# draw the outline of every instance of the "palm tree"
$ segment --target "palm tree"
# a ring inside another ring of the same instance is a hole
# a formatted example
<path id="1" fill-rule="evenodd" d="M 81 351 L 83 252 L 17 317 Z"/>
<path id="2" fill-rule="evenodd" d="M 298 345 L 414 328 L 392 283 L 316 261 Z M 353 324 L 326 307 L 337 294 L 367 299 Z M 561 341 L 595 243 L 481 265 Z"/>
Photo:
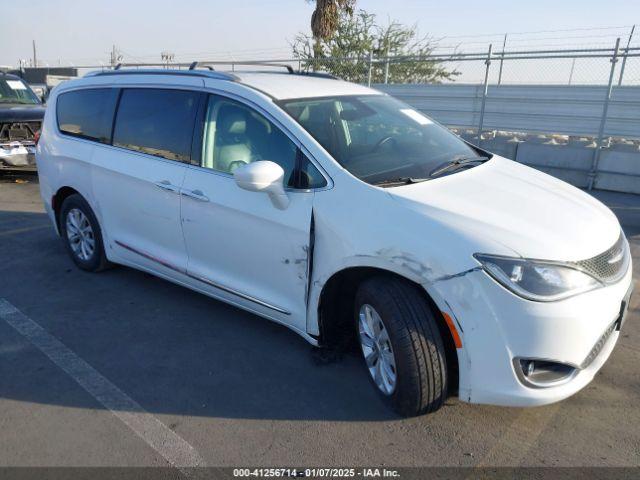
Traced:
<path id="1" fill-rule="evenodd" d="M 311 28 L 313 36 L 315 40 L 314 45 L 314 57 L 322 56 L 321 40 L 328 40 L 333 36 L 337 29 L 341 12 L 345 12 L 352 16 L 354 4 L 356 0 L 315 0 L 316 6 L 311 18 Z"/>

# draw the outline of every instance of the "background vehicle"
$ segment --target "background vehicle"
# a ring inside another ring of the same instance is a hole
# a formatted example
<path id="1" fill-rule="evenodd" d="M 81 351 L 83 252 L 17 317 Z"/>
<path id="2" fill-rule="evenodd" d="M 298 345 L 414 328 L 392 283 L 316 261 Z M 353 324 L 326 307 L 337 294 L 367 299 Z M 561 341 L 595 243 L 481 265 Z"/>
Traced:
<path id="1" fill-rule="evenodd" d="M 330 345 L 348 336 L 357 339 L 372 381 L 383 399 L 404 416 L 437 410 L 452 391 L 465 401 L 506 405 L 537 405 L 564 399 L 586 385 L 611 354 L 629 302 L 631 275 L 629 248 L 614 214 L 596 200 L 557 179 L 470 146 L 412 108 L 366 87 L 312 75 L 131 70 L 99 73 L 63 84 L 53 92 L 38 151 L 41 192 L 47 211 L 77 266 L 95 272 L 114 262 L 138 268 L 288 326 L 315 345 Z"/>
<path id="2" fill-rule="evenodd" d="M 0 169 L 36 171 L 35 158 L 35 140 L 36 134 L 40 129 L 45 110 L 38 97 L 24 81 L 16 76 L 0 72 Z"/>

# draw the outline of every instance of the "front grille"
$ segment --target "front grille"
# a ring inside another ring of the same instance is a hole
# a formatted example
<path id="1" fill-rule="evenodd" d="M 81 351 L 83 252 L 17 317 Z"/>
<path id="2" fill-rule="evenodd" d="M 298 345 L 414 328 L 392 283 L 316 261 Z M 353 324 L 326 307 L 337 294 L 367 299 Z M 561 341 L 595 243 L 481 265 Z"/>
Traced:
<path id="1" fill-rule="evenodd" d="M 16 141 L 33 140 L 35 134 L 41 127 L 41 122 L 37 121 L 30 121 L 28 122 L 17 122 L 0 124 L 0 143 L 6 143 Z"/>
<path id="2" fill-rule="evenodd" d="M 607 283 L 611 283 L 620 279 L 626 272 L 628 266 L 629 256 L 629 249 L 623 233 L 622 232 L 617 242 L 610 248 L 604 252 L 590 259 L 574 262 L 577 267 L 601 281 Z"/>

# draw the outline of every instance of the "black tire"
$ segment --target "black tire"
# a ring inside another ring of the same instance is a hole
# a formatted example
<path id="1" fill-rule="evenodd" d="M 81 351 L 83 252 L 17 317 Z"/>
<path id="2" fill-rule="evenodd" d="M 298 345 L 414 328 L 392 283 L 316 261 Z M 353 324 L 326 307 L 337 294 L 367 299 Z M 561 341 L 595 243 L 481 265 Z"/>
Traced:
<path id="1" fill-rule="evenodd" d="M 405 417 L 416 416 L 435 411 L 442 406 L 447 397 L 448 391 L 446 354 L 444 345 L 433 310 L 422 292 L 415 286 L 398 278 L 379 276 L 367 280 L 361 284 L 356 294 L 355 309 L 356 337 L 360 344 L 359 320 L 360 308 L 367 304 L 374 308 L 379 315 L 388 334 L 395 361 L 395 371 L 396 377 L 395 388 L 389 395 L 379 388 L 367 369 L 367 373 L 374 387 L 384 401 L 398 414 Z"/>
<path id="2" fill-rule="evenodd" d="M 74 194 L 67 197 L 63 202 L 60 211 L 58 222 L 61 236 L 66 247 L 67 251 L 76 265 L 83 270 L 93 272 L 99 272 L 111 266 L 106 257 L 100 226 L 94 213 L 86 200 L 80 194 Z M 93 235 L 94 247 L 92 255 L 85 259 L 81 258 L 74 250 L 70 241 L 67 229 L 67 219 L 70 212 L 75 209 L 80 210 L 87 219 L 90 224 Z"/>

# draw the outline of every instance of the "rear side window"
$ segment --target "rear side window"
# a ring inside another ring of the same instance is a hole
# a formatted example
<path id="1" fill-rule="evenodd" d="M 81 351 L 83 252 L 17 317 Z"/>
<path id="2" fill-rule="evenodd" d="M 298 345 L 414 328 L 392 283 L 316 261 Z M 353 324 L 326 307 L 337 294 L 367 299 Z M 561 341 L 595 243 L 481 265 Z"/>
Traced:
<path id="1" fill-rule="evenodd" d="M 200 96 L 198 92 L 164 89 L 125 89 L 122 93 L 118 109 L 113 136 L 113 145 L 173 160 L 186 162 L 190 160 L 194 124 Z"/>
<path id="2" fill-rule="evenodd" d="M 59 129 L 65 134 L 109 144 L 111 136 L 111 130 L 117 95 L 117 89 L 105 88 L 72 91 L 58 95 L 56 111 Z"/>

